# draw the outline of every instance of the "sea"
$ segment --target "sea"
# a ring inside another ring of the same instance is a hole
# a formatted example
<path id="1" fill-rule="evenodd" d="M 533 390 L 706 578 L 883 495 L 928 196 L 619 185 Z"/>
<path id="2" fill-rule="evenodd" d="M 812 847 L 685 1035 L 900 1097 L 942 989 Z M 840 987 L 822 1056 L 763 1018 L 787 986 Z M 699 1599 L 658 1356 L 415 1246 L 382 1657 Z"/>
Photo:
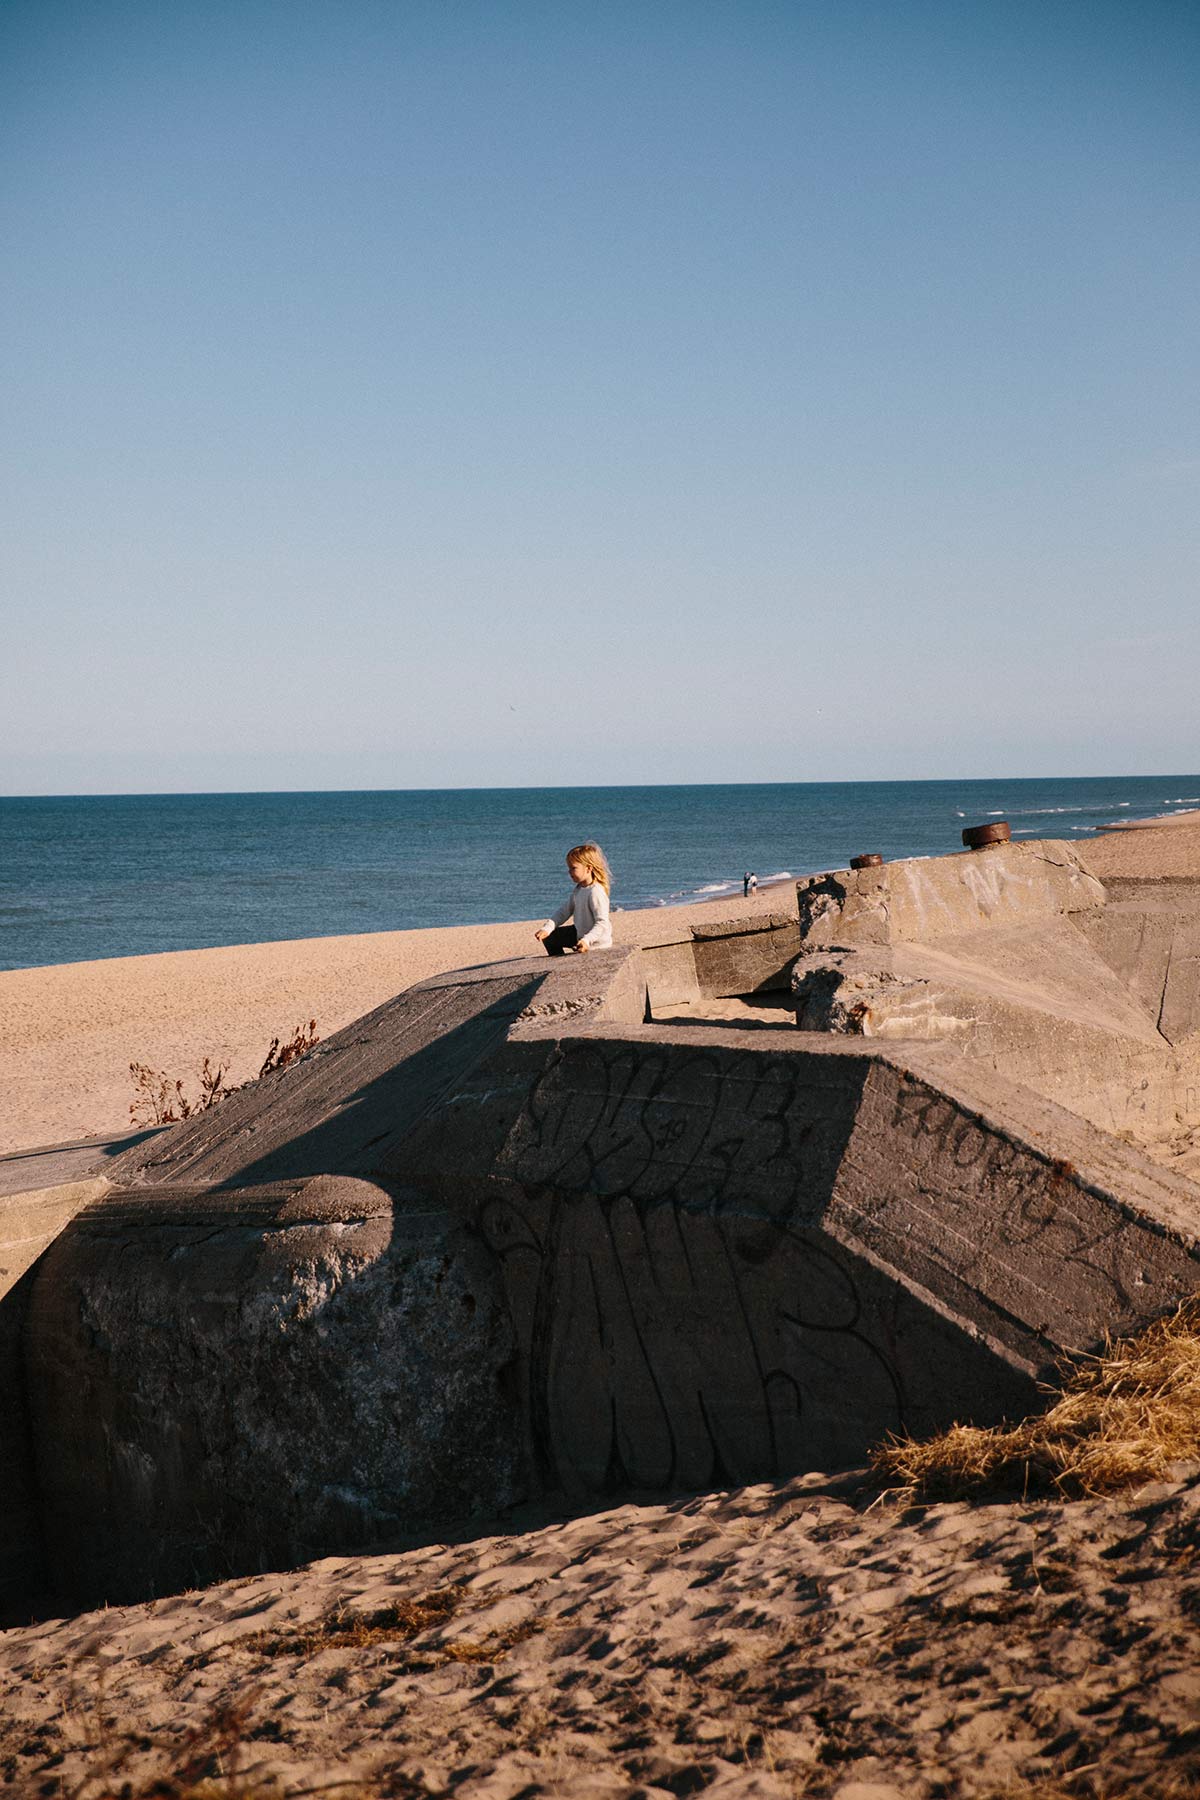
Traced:
<path id="1" fill-rule="evenodd" d="M 1085 842 L 1100 823 L 1200 806 L 1200 775 L 898 782 L 26 797 L 0 798 L 0 970 L 200 947 L 543 917 L 569 890 L 562 857 L 571 845 L 590 838 L 604 845 L 614 871 L 614 907 L 667 906 L 741 892 L 744 874 L 754 870 L 761 884 L 846 866 L 852 855 L 877 851 L 887 859 L 941 855 L 960 849 L 963 826 L 1007 818 L 1015 838 L 1052 837 Z"/>

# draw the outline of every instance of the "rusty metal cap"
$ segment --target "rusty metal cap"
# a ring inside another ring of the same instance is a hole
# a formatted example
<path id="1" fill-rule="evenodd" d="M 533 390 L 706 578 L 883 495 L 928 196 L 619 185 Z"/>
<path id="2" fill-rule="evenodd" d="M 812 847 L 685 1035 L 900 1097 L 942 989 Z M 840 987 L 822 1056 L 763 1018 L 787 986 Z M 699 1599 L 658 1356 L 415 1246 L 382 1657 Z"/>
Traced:
<path id="1" fill-rule="evenodd" d="M 962 831 L 962 843 L 970 849 L 979 849 L 1010 841 L 1011 831 L 1009 823 L 1002 819 L 988 824 L 967 828 Z"/>
<path id="2" fill-rule="evenodd" d="M 850 858 L 850 870 L 858 870 L 882 865 L 884 859 L 879 853 L 865 853 Z"/>

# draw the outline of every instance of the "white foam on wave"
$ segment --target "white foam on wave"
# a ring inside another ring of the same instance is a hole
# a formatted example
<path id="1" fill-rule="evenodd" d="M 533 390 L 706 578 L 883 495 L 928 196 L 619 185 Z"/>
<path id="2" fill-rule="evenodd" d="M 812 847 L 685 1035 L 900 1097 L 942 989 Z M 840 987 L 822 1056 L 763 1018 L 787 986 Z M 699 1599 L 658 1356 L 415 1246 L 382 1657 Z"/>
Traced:
<path id="1" fill-rule="evenodd" d="M 1018 809 L 1011 809 L 1006 816 L 1011 817 L 1035 817 L 1068 814 L 1078 814 L 1096 812 L 1110 812 L 1114 806 L 1127 807 L 1132 803 L 1126 802 L 1110 803 L 1106 802 L 1068 806 L 1052 806 L 1040 808 Z"/>

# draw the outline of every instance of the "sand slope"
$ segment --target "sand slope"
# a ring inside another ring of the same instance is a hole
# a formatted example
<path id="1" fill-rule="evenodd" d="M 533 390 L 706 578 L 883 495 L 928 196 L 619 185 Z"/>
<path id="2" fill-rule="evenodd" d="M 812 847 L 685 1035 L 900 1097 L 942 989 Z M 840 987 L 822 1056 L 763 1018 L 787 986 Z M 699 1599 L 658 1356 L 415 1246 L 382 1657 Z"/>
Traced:
<path id="1" fill-rule="evenodd" d="M 363 1777 L 368 1793 L 512 1800 L 533 1794 L 658 1799 L 690 1793 L 789 1800 L 800 1794 L 866 1800 L 983 1793 L 1009 1779 L 1088 1767 L 1100 1792 L 1151 1794 L 1143 1779 L 1200 1775 L 1200 1624 L 1195 1567 L 1200 1478 L 1119 1501 L 936 1506 L 901 1517 L 886 1504 L 863 1510 L 871 1494 L 810 1477 L 663 1505 L 633 1507 L 476 1543 L 317 1562 L 305 1570 L 0 1634 L 0 1775 L 21 1794 L 66 1792 L 113 1761 L 119 1777 L 106 1792 L 150 1793 L 149 1782 L 185 1767 L 189 1732 L 212 1750 L 214 1717 L 233 1707 L 243 1774 L 277 1778 L 293 1792 Z M 329 1634 L 381 1616 L 389 1622 L 357 1646 Z"/>

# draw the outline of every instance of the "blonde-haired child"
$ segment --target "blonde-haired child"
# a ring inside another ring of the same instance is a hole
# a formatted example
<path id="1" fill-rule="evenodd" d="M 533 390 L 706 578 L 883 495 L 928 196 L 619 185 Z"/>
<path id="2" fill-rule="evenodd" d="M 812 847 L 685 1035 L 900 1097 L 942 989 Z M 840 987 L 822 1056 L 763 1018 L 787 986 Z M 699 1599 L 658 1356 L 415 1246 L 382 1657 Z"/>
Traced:
<path id="1" fill-rule="evenodd" d="M 567 869 L 574 886 L 564 905 L 534 934 L 550 955 L 561 955 L 571 951 L 581 953 L 613 946 L 609 912 L 610 872 L 604 853 L 596 843 L 587 842 L 571 848 L 566 854 Z"/>

